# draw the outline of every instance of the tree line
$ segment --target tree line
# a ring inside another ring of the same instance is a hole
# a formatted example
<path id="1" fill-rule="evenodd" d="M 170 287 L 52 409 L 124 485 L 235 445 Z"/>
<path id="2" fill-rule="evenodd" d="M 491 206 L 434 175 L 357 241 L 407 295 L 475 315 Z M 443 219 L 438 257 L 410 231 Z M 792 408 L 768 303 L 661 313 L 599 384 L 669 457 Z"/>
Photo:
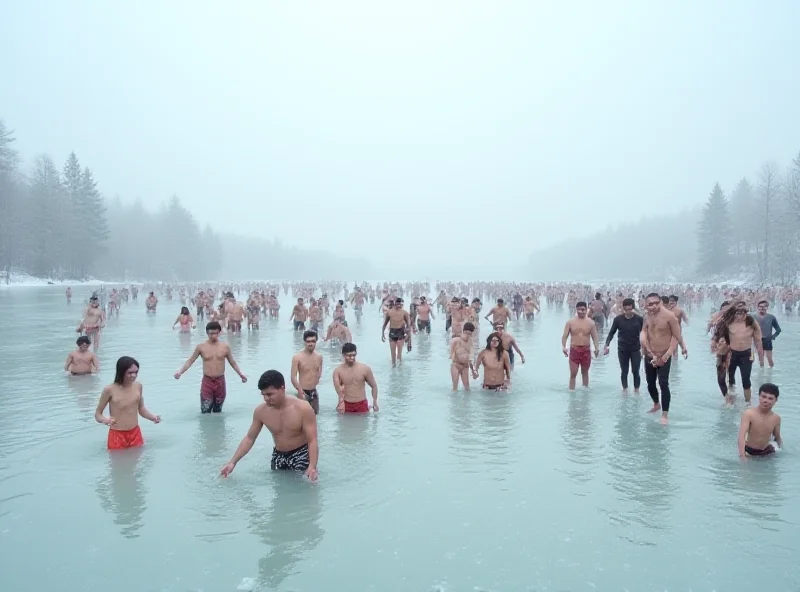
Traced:
<path id="1" fill-rule="evenodd" d="M 91 169 L 83 165 L 73 151 L 60 168 L 49 155 L 37 156 L 29 169 L 23 169 L 13 133 L 0 118 L 0 266 L 8 280 L 12 272 L 54 279 L 86 279 L 90 277 L 116 281 L 155 280 L 163 281 L 250 280 L 273 278 L 297 279 L 302 278 L 339 279 L 348 277 L 367 279 L 371 272 L 369 264 L 362 259 L 339 258 L 326 253 L 311 253 L 285 248 L 277 241 L 222 237 L 209 226 L 202 227 L 176 195 L 164 202 L 156 211 L 147 210 L 140 201 L 125 203 L 117 197 L 109 201 L 101 194 Z"/>
<path id="2" fill-rule="evenodd" d="M 734 273 L 746 273 L 761 282 L 795 283 L 800 272 L 800 153 L 783 172 L 773 163 L 767 163 L 762 166 L 755 184 L 744 178 L 740 180 L 728 197 L 719 183 L 715 184 L 704 206 L 697 228 L 697 271 L 701 277 L 707 278 Z"/>

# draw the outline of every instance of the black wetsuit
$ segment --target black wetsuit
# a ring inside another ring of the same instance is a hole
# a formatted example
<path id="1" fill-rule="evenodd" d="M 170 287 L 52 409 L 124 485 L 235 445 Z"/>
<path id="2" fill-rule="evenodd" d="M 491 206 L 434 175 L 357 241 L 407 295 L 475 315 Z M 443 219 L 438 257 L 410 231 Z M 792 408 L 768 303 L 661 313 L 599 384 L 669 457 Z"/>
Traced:
<path id="1" fill-rule="evenodd" d="M 617 315 L 613 321 L 606 340 L 606 347 L 608 347 L 614 336 L 618 331 L 618 356 L 621 372 L 621 381 L 623 388 L 628 389 L 628 376 L 629 366 L 633 374 L 633 381 L 635 390 L 640 387 L 641 380 L 640 376 L 641 352 L 640 335 L 643 325 L 643 318 L 635 313 L 630 319 L 622 315 Z"/>

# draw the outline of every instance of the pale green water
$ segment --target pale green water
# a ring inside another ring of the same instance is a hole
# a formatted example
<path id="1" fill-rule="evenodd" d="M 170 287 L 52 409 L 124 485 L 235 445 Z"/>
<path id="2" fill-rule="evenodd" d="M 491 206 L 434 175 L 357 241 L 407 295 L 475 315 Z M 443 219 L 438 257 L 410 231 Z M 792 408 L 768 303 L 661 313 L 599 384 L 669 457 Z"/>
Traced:
<path id="1" fill-rule="evenodd" d="M 260 397 L 255 385 L 259 373 L 274 366 L 288 375 L 291 354 L 301 346 L 286 317 L 278 323 L 263 322 L 261 333 L 232 340 L 232 350 L 252 382 L 242 385 L 229 370 L 228 399 L 222 416 L 199 415 L 199 362 L 178 382 L 172 378 L 202 333 L 185 340 L 169 329 L 180 305 L 162 300 L 157 317 L 147 317 L 142 300 L 123 308 L 122 317 L 110 321 L 101 351 L 101 378 L 65 378 L 59 371 L 74 342 L 82 304 L 66 305 L 61 287 L 0 290 L 0 313 L 7 326 L 0 350 L 0 567 L 2 592 L 35 590 L 220 592 L 236 590 L 246 577 L 255 579 L 255 590 L 379 592 L 570 591 L 681 591 L 798 590 L 800 459 L 797 454 L 798 423 L 797 378 L 791 371 L 800 349 L 797 323 L 779 316 L 784 331 L 776 346 L 777 367 L 769 376 L 783 388 L 776 410 L 782 414 L 786 449 L 775 458 L 740 464 L 736 450 L 738 411 L 723 410 L 703 330 L 707 314 L 696 314 L 686 334 L 691 358 L 672 367 L 673 405 L 668 429 L 646 414 L 649 397 L 620 397 L 616 356 L 592 364 L 592 389 L 571 394 L 566 391 L 567 368 L 559 344 L 566 312 L 546 309 L 534 325 L 511 326 L 529 362 L 517 365 L 513 394 L 450 393 L 443 322 L 437 320 L 430 340 L 418 339 L 404 367 L 392 371 L 377 314 L 366 314 L 360 328 L 350 319 L 361 360 L 373 366 L 381 390 L 382 412 L 371 417 L 337 417 L 330 374 L 339 357 L 327 351 L 319 423 L 321 455 L 319 485 L 267 470 L 272 441 L 266 431 L 229 480 L 217 476 L 246 430 Z M 113 379 L 113 363 L 122 354 L 138 358 L 148 406 L 163 417 L 162 424 L 141 423 L 147 444 L 140 452 L 109 455 L 105 447 L 106 429 L 92 420 L 101 387 Z M 767 379 L 756 369 L 755 385 Z"/>

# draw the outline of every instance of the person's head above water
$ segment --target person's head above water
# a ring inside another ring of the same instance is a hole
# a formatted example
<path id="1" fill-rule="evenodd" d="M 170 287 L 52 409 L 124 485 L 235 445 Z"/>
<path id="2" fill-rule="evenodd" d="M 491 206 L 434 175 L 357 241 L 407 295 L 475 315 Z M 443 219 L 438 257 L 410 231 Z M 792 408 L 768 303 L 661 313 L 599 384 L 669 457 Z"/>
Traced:
<path id="1" fill-rule="evenodd" d="M 772 383 L 763 383 L 759 389 L 759 409 L 770 411 L 777 401 L 779 394 L 779 387 Z"/>
<path id="2" fill-rule="evenodd" d="M 76 343 L 81 351 L 86 351 L 90 347 L 91 343 L 89 336 L 81 336 L 77 338 Z"/>
<path id="3" fill-rule="evenodd" d="M 139 369 L 139 363 L 134 358 L 127 356 L 122 356 L 117 360 L 114 382 L 119 385 L 129 385 L 136 381 Z"/>
<path id="4" fill-rule="evenodd" d="M 190 313 L 188 307 L 184 306 L 181 309 L 181 315 L 189 315 Z"/>
<path id="5" fill-rule="evenodd" d="M 310 353 L 314 351 L 318 340 L 318 335 L 316 331 L 308 330 L 303 333 L 303 340 L 305 344 L 305 350 Z"/>
<path id="6" fill-rule="evenodd" d="M 267 370 L 260 377 L 258 383 L 258 387 L 264 399 L 267 406 L 272 407 L 281 407 L 285 401 L 285 380 L 282 374 L 276 370 Z"/>
<path id="7" fill-rule="evenodd" d="M 342 353 L 344 360 L 346 364 L 351 366 L 355 363 L 357 352 L 357 348 L 355 344 L 348 342 L 342 345 Z"/>
<path id="8" fill-rule="evenodd" d="M 647 295 L 645 302 L 647 309 L 648 313 L 653 314 L 658 313 L 661 309 L 662 301 L 660 296 L 656 292 L 652 292 Z"/>
<path id="9" fill-rule="evenodd" d="M 583 318 L 586 316 L 587 312 L 587 303 L 582 301 L 581 301 L 576 304 L 576 312 L 578 317 Z"/>
<path id="10" fill-rule="evenodd" d="M 209 339 L 211 342 L 217 341 L 222 330 L 220 323 L 216 321 L 212 321 L 206 324 L 206 332 Z"/>

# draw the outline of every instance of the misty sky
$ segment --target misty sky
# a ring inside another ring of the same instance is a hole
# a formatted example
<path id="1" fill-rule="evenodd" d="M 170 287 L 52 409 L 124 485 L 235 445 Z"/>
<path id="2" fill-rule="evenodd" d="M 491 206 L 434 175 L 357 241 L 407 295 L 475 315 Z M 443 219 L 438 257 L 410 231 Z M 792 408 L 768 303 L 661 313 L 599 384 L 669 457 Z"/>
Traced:
<path id="1" fill-rule="evenodd" d="M 743 175 L 754 176 L 763 160 L 773 159 L 784 167 L 800 150 L 799 1 L 457 1 L 378 2 L 374 0 L 193 2 L 173 0 L 108 1 L 0 0 L 0 115 L 15 132 L 26 162 L 44 150 L 61 163 L 72 149 L 93 170 L 105 195 L 141 200 L 151 208 L 175 192 L 199 219 L 220 231 L 279 238 L 285 243 L 364 255 L 380 265 L 390 256 L 412 256 L 440 264 L 497 261 L 497 248 L 475 249 L 494 229 L 514 232 L 499 239 L 502 252 L 527 257 L 531 250 L 626 219 L 700 204 L 718 179 L 727 190 Z"/>

